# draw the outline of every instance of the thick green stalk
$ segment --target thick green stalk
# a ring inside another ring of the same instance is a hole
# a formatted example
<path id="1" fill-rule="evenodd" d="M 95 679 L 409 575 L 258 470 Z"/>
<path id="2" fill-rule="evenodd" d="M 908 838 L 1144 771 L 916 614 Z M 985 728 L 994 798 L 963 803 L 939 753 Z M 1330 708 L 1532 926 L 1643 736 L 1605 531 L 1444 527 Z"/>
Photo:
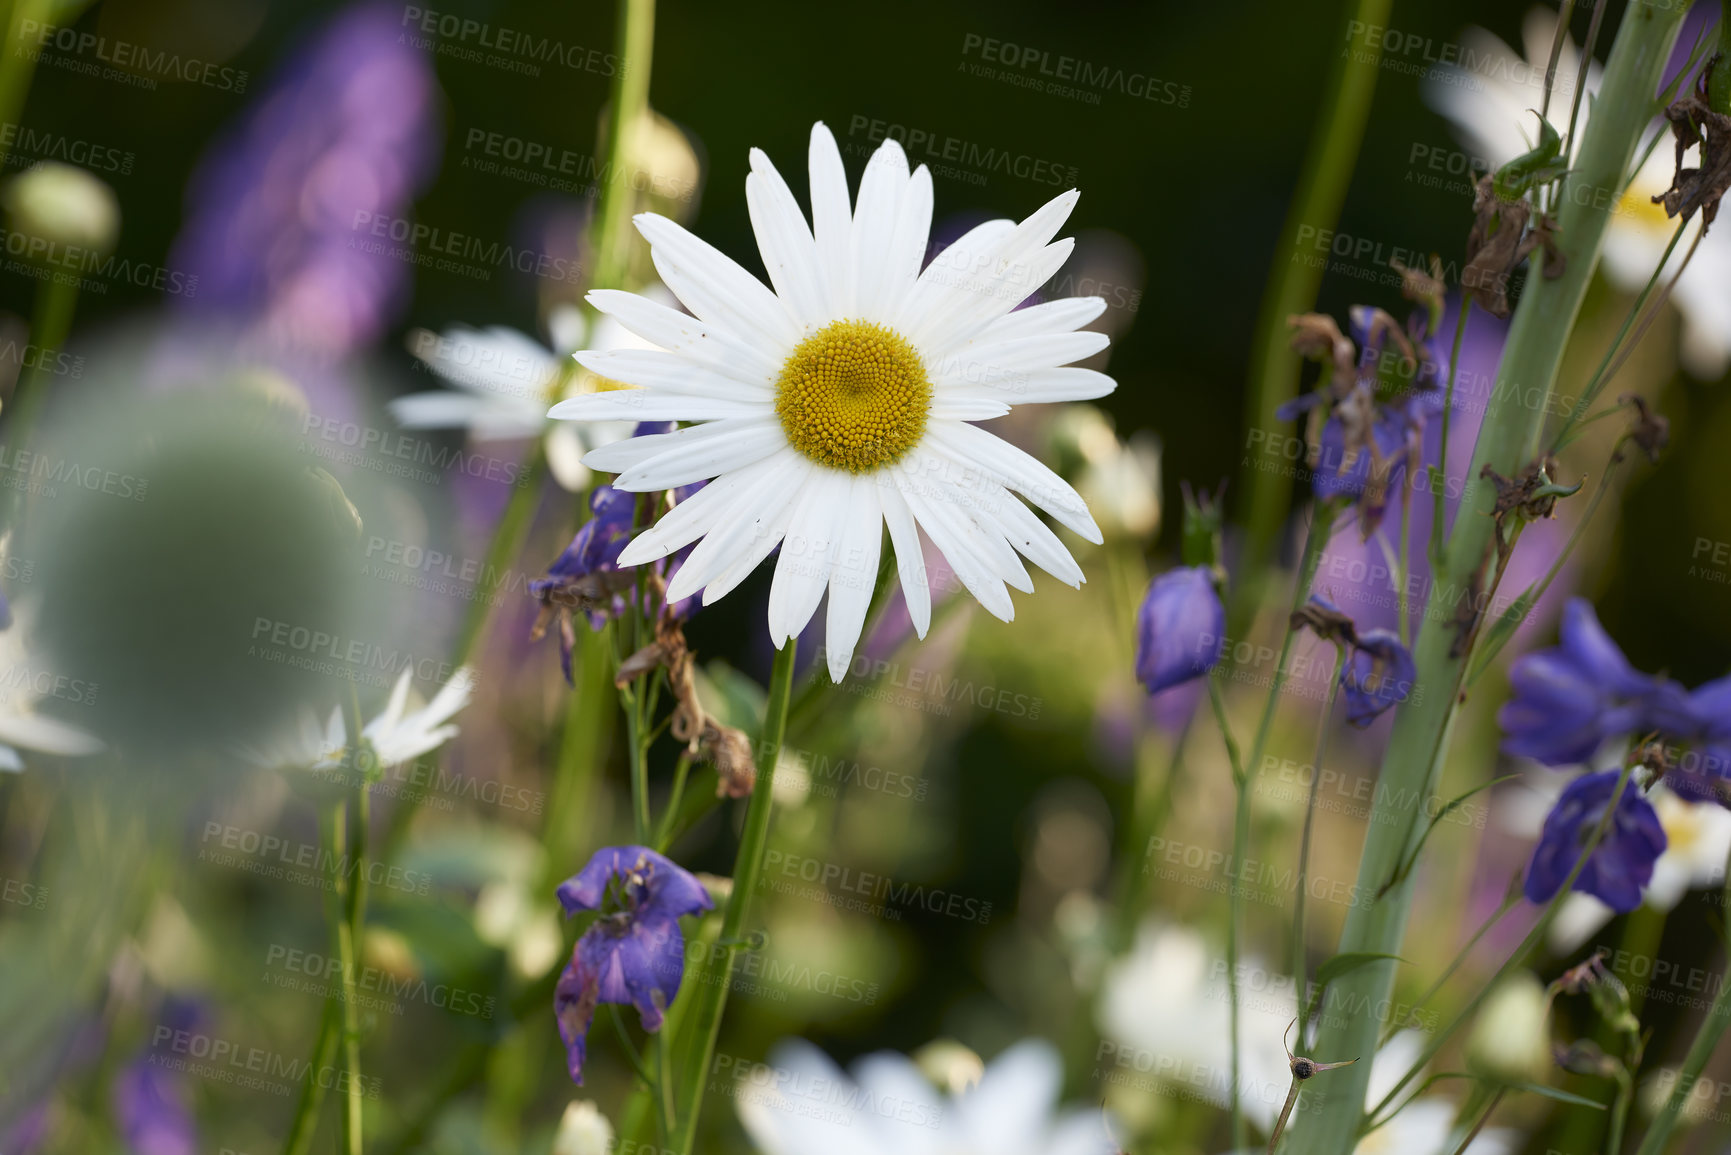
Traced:
<path id="1" fill-rule="evenodd" d="M 1511 477 L 1532 457 L 1565 347 L 1600 254 L 1609 216 L 1634 151 L 1655 110 L 1654 95 L 1685 10 L 1680 4 L 1664 8 L 1635 4 L 1625 13 L 1576 163 L 1562 190 L 1559 241 L 1567 265 L 1556 280 L 1532 273 L 1512 324 L 1498 377 L 1496 398 L 1479 433 L 1463 499 L 1429 603 L 1415 654 L 1419 696 L 1400 708 L 1385 757 L 1357 877 L 1357 902 L 1348 913 L 1339 950 L 1400 954 L 1413 898 L 1416 870 L 1382 892 L 1422 830 L 1418 809 L 1433 788 L 1433 775 L 1453 716 L 1466 654 L 1458 653 L 1455 609 L 1464 598 L 1483 599 L 1494 591 L 1475 589 L 1492 545 L 1492 489 L 1476 480 L 1485 464 Z M 1396 968 L 1390 960 L 1361 967 L 1332 985 L 1328 995 L 1337 1012 L 1324 1017 L 1318 1054 L 1372 1055 L 1379 1031 L 1375 1016 L 1348 1009 L 1388 1005 Z M 1364 1062 L 1311 1091 L 1316 1101 L 1291 1134 L 1290 1155 L 1335 1155 L 1353 1149 L 1371 1066 Z"/>
<path id="2" fill-rule="evenodd" d="M 773 797 L 774 771 L 785 731 L 797 644 L 794 638 L 777 652 L 770 680 L 764 724 L 757 745 L 758 758 L 756 782 L 751 795 L 733 874 L 731 893 L 723 917 L 717 949 L 706 951 L 697 973 L 690 1025 L 680 1042 L 684 1053 L 672 1150 L 679 1155 L 692 1155 L 709 1066 L 713 1055 L 730 986 L 733 953 L 740 942 L 749 908 L 760 878 L 766 854 Z"/>
<path id="3" fill-rule="evenodd" d="M 1301 238 L 1332 230 L 1338 221 L 1363 139 L 1380 63 L 1380 41 L 1357 35 L 1356 30 L 1386 25 L 1392 0 L 1348 0 L 1343 7 L 1345 44 L 1334 58 L 1328 89 L 1319 109 L 1297 187 L 1275 251 L 1254 334 L 1248 408 L 1249 428 L 1266 432 L 1278 428 L 1275 409 L 1296 395 L 1301 363 L 1288 344 L 1287 316 L 1313 310 L 1327 261 L 1311 262 L 1300 249 Z M 1259 602 L 1260 585 L 1290 501 L 1291 479 L 1280 471 L 1257 470 L 1255 458 L 1247 454 L 1239 475 L 1239 491 L 1245 494 L 1246 551 L 1229 617 L 1228 636 L 1241 637 L 1245 620 Z"/>
<path id="4" fill-rule="evenodd" d="M 642 119 L 647 115 L 655 13 L 655 0 L 619 0 L 617 13 L 616 54 L 622 63 L 612 86 L 608 127 L 608 169 L 611 179 L 602 192 L 599 211 L 600 239 L 591 287 L 614 288 L 622 285 L 629 262 L 630 218 L 635 199 L 631 177 L 632 151 Z"/>

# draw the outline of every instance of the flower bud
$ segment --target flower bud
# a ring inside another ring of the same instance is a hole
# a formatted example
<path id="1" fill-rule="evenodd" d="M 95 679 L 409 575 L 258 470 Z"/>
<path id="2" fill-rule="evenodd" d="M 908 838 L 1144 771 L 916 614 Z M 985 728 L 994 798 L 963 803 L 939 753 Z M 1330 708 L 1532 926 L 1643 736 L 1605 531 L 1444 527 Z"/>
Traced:
<path id="1" fill-rule="evenodd" d="M 30 239 L 105 253 L 114 246 L 119 226 L 119 204 L 110 186 L 81 168 L 45 160 L 13 179 L 0 195 L 14 231 Z"/>
<path id="2" fill-rule="evenodd" d="M 1552 1058 L 1547 1029 L 1548 1006 L 1542 986 L 1530 972 L 1520 971 L 1506 980 L 1489 995 L 1479 1013 L 1467 1045 L 1467 1057 L 1471 1068 L 1493 1078 L 1508 1082 L 1543 1082 L 1548 1074 Z"/>
<path id="3" fill-rule="evenodd" d="M 573 1101 L 567 1105 L 554 1139 L 551 1155 L 606 1155 L 613 1150 L 614 1131 L 609 1121 L 600 1112 L 596 1104 L 590 1101 Z"/>
<path id="4" fill-rule="evenodd" d="M 954 1039 L 938 1039 L 927 1044 L 914 1053 L 913 1057 L 921 1070 L 934 1084 L 954 1097 L 979 1083 L 984 1074 L 984 1065 L 978 1054 Z"/>
<path id="5" fill-rule="evenodd" d="M 1224 643 L 1225 615 L 1209 566 L 1198 565 L 1162 573 L 1151 585 L 1138 614 L 1136 674 L 1151 695 L 1208 673 L 1218 663 Z"/>

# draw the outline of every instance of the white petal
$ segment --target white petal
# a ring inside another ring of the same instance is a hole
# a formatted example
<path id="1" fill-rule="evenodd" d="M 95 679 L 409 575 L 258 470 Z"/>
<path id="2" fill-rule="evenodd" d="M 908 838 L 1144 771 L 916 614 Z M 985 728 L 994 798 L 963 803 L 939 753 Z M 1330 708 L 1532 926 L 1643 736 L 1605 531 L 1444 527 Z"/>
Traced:
<path id="1" fill-rule="evenodd" d="M 798 491 L 788 484 L 796 468 L 790 463 L 781 468 L 760 472 L 752 483 L 739 489 L 729 505 L 716 513 L 708 533 L 687 557 L 669 583 L 666 595 L 670 601 L 679 601 L 706 587 L 716 578 L 727 573 L 756 550 L 764 538 L 769 536 Z M 773 546 L 772 542 L 755 555 L 759 562 Z M 746 569 L 755 568 L 755 561 Z"/>
<path id="2" fill-rule="evenodd" d="M 891 245 L 886 255 L 882 307 L 891 316 L 912 290 L 923 267 L 929 242 L 934 200 L 931 175 L 925 165 L 920 165 L 913 173 L 907 184 Z"/>
<path id="3" fill-rule="evenodd" d="M 1095 399 L 1113 393 L 1117 384 L 1114 378 L 1096 370 L 1074 367 L 1060 367 L 1013 374 L 996 381 L 970 385 L 947 385 L 939 395 L 945 403 L 999 399 L 1006 404 L 1031 404 Z"/>
<path id="4" fill-rule="evenodd" d="M 840 545 L 830 579 L 825 644 L 831 680 L 839 684 L 847 673 L 865 621 L 876 582 L 884 520 L 876 483 L 871 476 L 850 478 L 849 506 L 840 530 Z"/>
<path id="5" fill-rule="evenodd" d="M 948 312 L 933 315 L 929 322 L 928 337 L 921 347 L 935 350 L 953 349 L 974 338 L 990 324 L 1013 310 L 1046 283 L 1069 259 L 1074 247 L 1074 238 L 1065 238 L 1046 246 L 1029 258 L 1004 265 L 1001 275 L 983 279 L 957 293 Z"/>
<path id="6" fill-rule="evenodd" d="M 879 493 L 883 514 L 895 552 L 904 601 L 918 637 L 924 639 L 929 628 L 931 604 L 923 553 L 916 524 L 904 498 L 892 479 L 889 485 L 879 484 Z"/>
<path id="7" fill-rule="evenodd" d="M 1108 304 L 1102 296 L 1061 298 L 1016 310 L 996 320 L 984 329 L 976 340 L 982 344 L 990 341 L 1048 333 L 1070 332 L 1079 329 L 1102 314 Z"/>
<path id="8" fill-rule="evenodd" d="M 751 383 L 772 384 L 780 370 L 780 362 L 725 330 L 705 324 L 689 314 L 637 294 L 616 290 L 594 290 L 584 299 L 600 312 L 615 319 L 623 328 L 655 346 L 680 354 L 721 374 Z"/>
<path id="9" fill-rule="evenodd" d="M 929 419 L 967 422 L 989 420 L 1006 415 L 1011 411 L 1011 404 L 987 390 L 951 388 L 933 398 L 928 414 Z"/>
<path id="10" fill-rule="evenodd" d="M 772 400 L 772 386 L 767 381 L 748 381 L 725 375 L 701 365 L 679 354 L 660 350 L 622 349 L 606 351 L 582 350 L 574 355 L 581 365 L 602 376 L 623 383 L 690 395 L 743 400 Z"/>
<path id="11" fill-rule="evenodd" d="M 850 243 L 850 258 L 854 274 L 854 310 L 866 320 L 892 325 L 895 318 L 892 310 L 899 302 L 890 295 L 889 267 L 897 237 L 898 220 L 910 191 L 908 164 L 900 144 L 887 138 L 871 157 L 861 183 Z"/>
<path id="12" fill-rule="evenodd" d="M 721 477 L 679 503 L 651 527 L 639 535 L 622 550 L 619 559 L 620 566 L 635 566 L 666 556 L 708 532 L 716 524 L 718 511 L 726 509 L 739 489 L 752 484 L 762 473 L 786 464 L 797 452 L 789 448 L 783 452 Z"/>
<path id="13" fill-rule="evenodd" d="M 955 332 L 958 340 L 968 337 L 1030 296 L 1063 262 L 1062 258 L 1043 275 L 1053 237 L 1069 216 L 1080 194 L 1073 189 L 1053 199 L 1013 229 L 983 247 L 970 261 L 962 276 L 934 301 L 924 302 L 917 312 L 903 311 L 904 332 L 918 348 L 943 348 L 947 342 L 946 333 Z"/>
<path id="14" fill-rule="evenodd" d="M 554 419 L 585 421 L 702 421 L 738 417 L 760 416 L 773 411 L 766 403 L 696 396 L 660 390 L 640 389 L 623 389 L 583 395 L 558 402 L 547 413 Z"/>
<path id="15" fill-rule="evenodd" d="M 949 298 L 952 289 L 967 282 L 984 268 L 986 258 L 1000 240 L 1015 230 L 1015 223 L 1007 219 L 992 219 L 973 227 L 935 256 L 922 272 L 903 304 L 896 329 L 905 335 L 910 333 L 910 325 L 928 314 Z"/>
<path id="16" fill-rule="evenodd" d="M 827 286 L 817 261 L 816 247 L 809 228 L 791 191 L 764 152 L 754 148 L 750 154 L 752 169 L 746 183 L 748 209 L 761 256 L 774 288 L 796 320 L 811 328 L 819 327 L 829 319 Z"/>
<path id="17" fill-rule="evenodd" d="M 481 330 L 456 325 L 438 336 L 426 330 L 414 330 L 408 340 L 409 351 L 441 377 L 461 387 L 481 395 L 538 402 L 561 368 L 561 360 L 533 339 L 511 328 L 496 326 Z"/>
<path id="18" fill-rule="evenodd" d="M 772 643 L 778 648 L 802 632 L 825 592 L 839 541 L 840 530 L 847 511 L 849 475 L 831 470 L 815 470 L 793 511 L 774 574 L 768 608 L 768 624 Z"/>
<path id="19" fill-rule="evenodd" d="M 959 384 L 989 384 L 1021 373 L 1067 365 L 1093 355 L 1106 348 L 1111 340 L 1106 334 L 1087 330 L 1065 333 L 1041 334 L 986 343 L 970 342 L 933 364 L 928 363 L 928 373 L 934 385 Z"/>
<path id="20" fill-rule="evenodd" d="M 920 482 L 899 470 L 891 474 L 917 521 L 967 588 L 987 610 L 1004 621 L 1014 620 L 1013 604 L 1003 583 L 972 540 L 978 531 L 964 518 L 952 518 L 952 511 L 942 509 L 944 502 L 927 500 Z"/>
<path id="21" fill-rule="evenodd" d="M 649 212 L 633 218 L 642 234 L 650 241 L 653 260 L 662 280 L 688 309 L 703 320 L 728 330 L 746 342 L 761 342 L 775 349 L 790 349 L 799 339 L 800 329 L 779 298 L 731 259 L 669 219 Z"/>
<path id="22" fill-rule="evenodd" d="M 105 744 L 98 738 L 74 726 L 40 714 L 18 713 L 0 716 L 0 741 L 7 747 L 14 746 L 45 753 L 69 756 L 84 756 L 98 753 L 105 749 Z M 12 769 L 23 769 L 21 762 Z"/>
<path id="23" fill-rule="evenodd" d="M 1051 575 L 1073 587 L 1079 587 L 1085 579 L 1082 570 L 1055 534 L 1016 497 L 994 482 L 987 482 L 978 489 L 991 494 L 990 504 L 977 507 L 975 521 L 984 521 L 996 528 L 1017 551 Z"/>
<path id="24" fill-rule="evenodd" d="M 578 426 L 573 423 L 554 423 L 547 431 L 543 444 L 549 470 L 559 485 L 569 492 L 578 493 L 587 488 L 592 474 L 582 461 L 584 449 Z"/>
<path id="25" fill-rule="evenodd" d="M 852 314 L 855 308 L 852 289 L 852 274 L 849 256 L 852 227 L 852 213 L 845 169 L 836 142 L 826 126 L 820 121 L 813 127 L 809 149 L 809 160 L 813 231 L 818 260 L 827 285 L 830 315 L 840 317 Z"/>
<path id="26" fill-rule="evenodd" d="M 806 459 L 792 454 L 771 483 L 779 497 L 773 503 L 773 513 L 754 534 L 748 546 L 727 569 L 704 586 L 703 604 L 707 606 L 720 599 L 743 582 L 785 537 L 796 505 L 795 499 L 806 487 L 815 468 Z"/>
<path id="27" fill-rule="evenodd" d="M 614 481 L 614 487 L 634 492 L 656 491 L 708 480 L 721 474 L 745 467 L 772 454 L 788 444 L 778 420 L 773 415 L 768 418 L 733 419 L 694 426 L 672 434 L 667 450 L 624 471 Z"/>
<path id="28" fill-rule="evenodd" d="M 1021 495 L 1087 540 L 1099 545 L 1104 540 L 1080 495 L 1058 475 L 1023 450 L 977 427 L 962 423 L 936 421 L 928 423 L 925 437 L 946 457 L 981 470 L 1001 485 Z"/>
<path id="29" fill-rule="evenodd" d="M 471 428 L 482 440 L 529 436 L 539 432 L 545 423 L 540 400 L 522 404 L 460 392 L 441 390 L 407 395 L 393 399 L 388 404 L 388 409 L 399 425 L 407 429 Z"/>

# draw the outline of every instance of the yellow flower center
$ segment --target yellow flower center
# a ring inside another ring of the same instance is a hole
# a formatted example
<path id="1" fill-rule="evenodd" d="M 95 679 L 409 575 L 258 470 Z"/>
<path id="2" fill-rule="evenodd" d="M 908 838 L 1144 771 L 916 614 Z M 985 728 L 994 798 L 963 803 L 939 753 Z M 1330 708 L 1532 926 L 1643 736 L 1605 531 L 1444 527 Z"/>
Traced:
<path id="1" fill-rule="evenodd" d="M 923 363 L 911 345 L 894 331 L 866 321 L 834 321 L 797 345 L 784 366 L 777 383 L 776 409 L 788 441 L 809 459 L 838 470 L 864 474 L 896 462 L 918 443 L 924 433 L 932 392 Z"/>

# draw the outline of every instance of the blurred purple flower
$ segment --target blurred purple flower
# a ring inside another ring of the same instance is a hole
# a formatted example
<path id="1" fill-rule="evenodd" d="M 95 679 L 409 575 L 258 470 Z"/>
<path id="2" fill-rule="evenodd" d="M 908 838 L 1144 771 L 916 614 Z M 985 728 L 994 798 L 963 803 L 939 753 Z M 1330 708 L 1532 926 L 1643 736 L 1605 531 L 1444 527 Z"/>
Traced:
<path id="1" fill-rule="evenodd" d="M 1614 819 L 1573 885 L 1575 890 L 1594 895 L 1618 912 L 1634 911 L 1652 877 L 1655 862 L 1667 846 L 1666 836 L 1654 807 L 1631 781 L 1623 790 Z M 1524 883 L 1525 896 L 1533 903 L 1544 904 L 1554 897 L 1575 865 L 1582 846 L 1603 816 L 1622 773 L 1610 770 L 1581 776 L 1567 786 L 1547 818 Z"/>
<path id="2" fill-rule="evenodd" d="M 1341 380 L 1339 371 L 1331 375 L 1324 386 L 1280 406 L 1275 415 L 1282 421 L 1294 420 L 1320 407 L 1325 410 L 1312 464 L 1312 489 L 1319 500 L 1348 496 L 1358 504 L 1360 524 L 1366 538 L 1379 526 L 1391 499 L 1426 460 L 1435 460 L 1436 445 L 1426 443 L 1427 426 L 1444 409 L 1448 372 L 1444 349 L 1434 337 L 1425 336 L 1427 314 L 1421 309 L 1412 315 L 1402 337 L 1419 355 L 1416 359 L 1386 347 L 1393 320 L 1384 312 L 1355 305 L 1350 311 L 1350 332 L 1358 350 L 1355 372 L 1351 380 Z"/>
<path id="3" fill-rule="evenodd" d="M 1208 673 L 1218 663 L 1224 643 L 1225 615 L 1209 566 L 1194 566 L 1167 571 L 1152 582 L 1137 615 L 1136 675 L 1151 695 Z"/>
<path id="4" fill-rule="evenodd" d="M 189 193 L 188 222 L 175 248 L 172 262 L 198 276 L 197 292 L 184 298 L 188 309 L 225 316 L 268 349 L 337 358 L 376 338 L 405 294 L 410 266 L 389 253 L 400 237 L 374 235 L 373 225 L 390 231 L 406 222 L 413 194 L 435 170 L 438 124 L 436 82 L 424 54 L 401 40 L 400 12 L 384 4 L 365 4 L 339 14 L 279 73 L 265 95 L 203 161 Z"/>
<path id="5" fill-rule="evenodd" d="M 117 1075 L 113 1088 L 112 1104 L 119 1131 L 129 1151 L 136 1155 L 196 1155 L 198 1147 L 196 1126 L 186 1101 L 186 1092 L 177 1073 L 151 1063 L 149 1055 L 141 1055 Z"/>
<path id="6" fill-rule="evenodd" d="M 1589 603 L 1576 597 L 1565 607 L 1557 646 L 1523 656 L 1512 665 L 1509 678 L 1515 695 L 1499 710 L 1498 721 L 1505 733 L 1503 751 L 1554 766 L 1579 764 L 1588 761 L 1607 737 L 1648 729 L 1671 695 L 1663 684 L 1634 670 L 1600 625 Z"/>
<path id="7" fill-rule="evenodd" d="M 1413 657 L 1394 633 L 1380 629 L 1366 632 L 1357 637 L 1340 671 L 1340 684 L 1345 693 L 1348 723 L 1361 728 L 1366 727 L 1386 710 L 1405 701 L 1411 695 L 1416 674 Z"/>
<path id="8" fill-rule="evenodd" d="M 600 484 L 591 493 L 589 502 L 592 515 L 548 568 L 547 576 L 529 583 L 528 590 L 541 606 L 531 637 L 538 641 L 551 621 L 557 618 L 562 669 L 568 683 L 573 683 L 571 662 L 575 638 L 572 616 L 576 611 L 584 613 L 592 630 L 597 630 L 625 608 L 624 591 L 632 585 L 633 577 L 617 565 L 619 555 L 630 539 L 637 495 Z"/>
<path id="9" fill-rule="evenodd" d="M 645 1031 L 659 1031 L 667 1008 L 678 995 L 684 968 L 684 940 L 677 919 L 713 909 L 713 900 L 694 876 L 652 849 L 623 845 L 599 850 L 581 872 L 560 885 L 556 894 L 567 915 L 596 910 L 602 914 L 580 937 L 555 989 L 555 1009 L 559 1030 L 568 1052 L 568 1070 L 573 1081 L 581 1086 L 587 1035 L 598 1003 L 634 1005 Z"/>

